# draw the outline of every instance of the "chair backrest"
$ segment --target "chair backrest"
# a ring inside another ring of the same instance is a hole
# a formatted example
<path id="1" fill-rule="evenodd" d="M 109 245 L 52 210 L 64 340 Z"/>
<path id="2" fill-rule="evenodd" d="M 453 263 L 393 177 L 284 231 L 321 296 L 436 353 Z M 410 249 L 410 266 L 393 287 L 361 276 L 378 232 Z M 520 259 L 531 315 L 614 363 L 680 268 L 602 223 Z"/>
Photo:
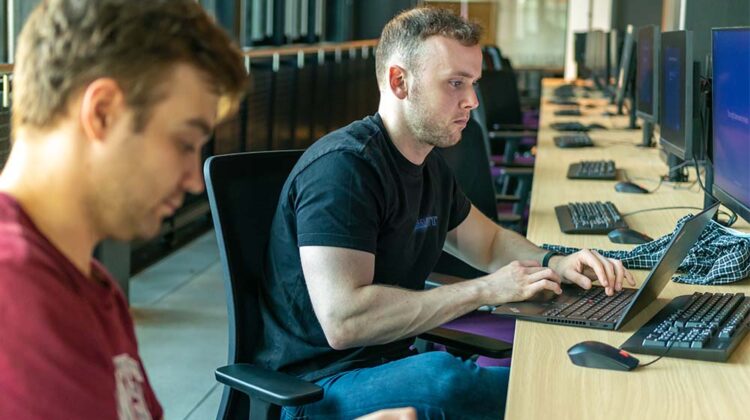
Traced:
<path id="1" fill-rule="evenodd" d="M 483 131 L 476 119 L 470 118 L 462 133 L 461 141 L 453 147 L 438 149 L 453 172 L 459 185 L 474 206 L 492 220 L 497 221 L 497 209 L 494 189 L 490 167 L 490 161 L 485 144 Z"/>
<path id="2" fill-rule="evenodd" d="M 486 119 L 488 129 L 492 129 L 495 124 L 512 124 L 519 125 L 523 123 L 523 120 L 520 97 L 517 84 L 517 80 L 513 71 L 506 68 L 501 70 L 484 72 L 481 79 L 479 80 L 479 84 L 484 100 Z"/>
<path id="3" fill-rule="evenodd" d="M 229 329 L 228 363 L 249 363 L 257 339 L 261 334 L 261 319 L 258 307 L 258 288 L 263 275 L 271 224 L 284 183 L 303 151 L 284 151 L 253 152 L 214 156 L 208 159 L 204 166 L 204 176 L 218 244 L 226 291 Z M 249 399 L 238 391 L 225 388 L 218 417 L 224 419 L 247 418 L 249 411 Z"/>
<path id="4" fill-rule="evenodd" d="M 466 127 L 463 131 L 461 141 L 456 145 L 448 148 L 438 149 L 453 172 L 459 185 L 474 206 L 492 220 L 498 222 L 496 201 L 489 160 L 482 128 L 474 118 L 470 118 Z M 462 262 L 449 254 L 443 252 L 434 270 L 436 272 L 467 278 L 472 278 L 486 274 Z"/>

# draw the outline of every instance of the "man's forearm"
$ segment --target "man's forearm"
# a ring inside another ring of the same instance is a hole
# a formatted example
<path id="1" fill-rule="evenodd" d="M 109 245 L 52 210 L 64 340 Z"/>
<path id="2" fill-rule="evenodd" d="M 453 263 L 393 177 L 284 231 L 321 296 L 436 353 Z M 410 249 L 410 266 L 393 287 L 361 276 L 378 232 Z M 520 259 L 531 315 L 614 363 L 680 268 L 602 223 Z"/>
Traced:
<path id="1" fill-rule="evenodd" d="M 334 313 L 325 315 L 335 320 L 335 331 L 327 331 L 326 334 L 332 347 L 339 349 L 368 345 L 383 344 L 422 333 L 445 323 L 473 310 L 482 305 L 482 293 L 481 280 L 473 280 L 424 291 L 416 291 L 381 285 L 366 285 L 354 290 L 346 301 L 334 308 Z"/>
<path id="2" fill-rule="evenodd" d="M 496 233 L 493 240 L 490 253 L 492 257 L 487 267 L 488 272 L 493 272 L 515 260 L 531 260 L 541 262 L 546 252 L 519 234 L 511 230 L 499 228 Z"/>

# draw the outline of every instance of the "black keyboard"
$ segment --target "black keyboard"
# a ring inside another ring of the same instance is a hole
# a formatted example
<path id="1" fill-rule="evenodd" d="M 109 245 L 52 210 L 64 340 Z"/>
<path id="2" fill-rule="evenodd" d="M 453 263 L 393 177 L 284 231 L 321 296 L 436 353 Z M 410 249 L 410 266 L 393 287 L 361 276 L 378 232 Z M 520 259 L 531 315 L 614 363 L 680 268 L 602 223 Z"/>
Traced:
<path id="1" fill-rule="evenodd" d="M 616 179 L 616 169 L 615 162 L 611 160 L 601 160 L 599 161 L 583 161 L 576 163 L 570 164 L 567 174 L 567 178 L 572 179 L 601 180 L 612 180 Z"/>
<path id="2" fill-rule="evenodd" d="M 618 228 L 628 228 L 627 224 L 618 210 L 612 202 L 598 202 L 571 203 L 564 205 L 555 207 L 555 211 L 561 231 L 565 233 L 576 234 L 606 234 L 612 230 Z"/>
<path id="3" fill-rule="evenodd" d="M 572 148 L 589 147 L 593 147 L 594 145 L 590 137 L 586 134 L 578 134 L 574 135 L 569 135 L 555 136 L 553 139 L 556 146 L 562 148 Z"/>
<path id="4" fill-rule="evenodd" d="M 554 90 L 554 96 L 563 98 L 567 98 L 575 96 L 575 86 L 573 85 L 563 85 L 556 87 Z"/>
<path id="5" fill-rule="evenodd" d="M 627 306 L 635 295 L 635 289 L 624 289 L 612 296 L 606 296 L 604 287 L 593 287 L 590 289 L 583 291 L 578 299 L 563 305 L 552 308 L 543 313 L 543 316 L 555 317 L 571 319 L 595 320 L 609 322 L 616 322 L 619 318 L 622 312 Z"/>
<path id="6" fill-rule="evenodd" d="M 562 131 L 580 131 L 582 132 L 589 131 L 589 127 L 578 122 L 557 122 L 550 124 L 550 127 L 555 130 Z"/>
<path id="7" fill-rule="evenodd" d="M 667 357 L 673 357 L 713 361 L 726 361 L 732 352 L 742 340 L 750 327 L 750 298 L 741 293 L 696 293 L 691 296 L 687 295 L 676 297 L 623 344 L 622 348 L 630 352 L 657 355 L 666 354 Z"/>
<path id="8" fill-rule="evenodd" d="M 579 105 L 578 101 L 570 99 L 560 98 L 553 98 L 548 101 L 550 104 L 563 105 Z"/>
<path id="9" fill-rule="evenodd" d="M 554 111 L 554 115 L 559 116 L 581 116 L 582 114 L 580 110 L 578 109 L 560 109 L 562 110 L 558 110 Z"/>

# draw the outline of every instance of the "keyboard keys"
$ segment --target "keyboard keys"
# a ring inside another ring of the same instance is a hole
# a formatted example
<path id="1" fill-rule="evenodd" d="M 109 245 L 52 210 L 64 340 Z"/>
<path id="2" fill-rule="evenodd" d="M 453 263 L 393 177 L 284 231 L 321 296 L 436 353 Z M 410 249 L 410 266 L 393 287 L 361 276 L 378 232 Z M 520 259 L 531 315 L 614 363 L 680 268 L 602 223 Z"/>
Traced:
<path id="1" fill-rule="evenodd" d="M 562 148 L 571 148 L 590 147 L 594 146 L 593 142 L 587 134 L 581 133 L 582 134 L 568 135 L 563 135 L 554 137 L 553 139 L 556 146 Z"/>
<path id="2" fill-rule="evenodd" d="M 660 355 L 665 354 L 669 357 L 679 357 L 703 360 L 725 361 L 750 329 L 750 298 L 741 293 L 695 293 L 691 296 L 683 296 L 676 298 L 642 327 L 621 347 L 625 350 L 640 353 Z"/>
<path id="3" fill-rule="evenodd" d="M 587 202 L 583 203 L 570 203 L 566 205 L 556 207 L 555 210 L 561 230 L 566 233 L 605 234 L 614 229 L 621 227 L 626 228 L 627 224 L 623 219 L 619 211 L 613 203 L 609 202 Z"/>
<path id="4" fill-rule="evenodd" d="M 615 162 L 611 160 L 602 160 L 600 161 L 583 161 L 571 164 L 568 169 L 567 177 L 571 179 L 610 180 L 616 179 L 616 169 Z"/>

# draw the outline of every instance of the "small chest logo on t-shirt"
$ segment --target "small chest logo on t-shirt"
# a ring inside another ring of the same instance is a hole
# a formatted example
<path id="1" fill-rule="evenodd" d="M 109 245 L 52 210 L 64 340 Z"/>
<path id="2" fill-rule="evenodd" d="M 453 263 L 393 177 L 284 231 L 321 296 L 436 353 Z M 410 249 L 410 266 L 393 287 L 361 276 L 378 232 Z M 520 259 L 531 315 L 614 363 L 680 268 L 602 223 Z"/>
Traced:
<path id="1" fill-rule="evenodd" d="M 152 419 L 143 394 L 143 386 L 144 378 L 139 363 L 128 354 L 124 353 L 114 357 L 113 361 L 115 369 L 116 393 L 116 397 L 118 408 L 118 416 L 120 420 L 148 420 Z"/>
<path id="2" fill-rule="evenodd" d="M 428 217 L 419 218 L 416 223 L 414 231 L 417 232 L 425 231 L 432 228 L 436 228 L 438 225 L 438 216 L 426 216 Z"/>

